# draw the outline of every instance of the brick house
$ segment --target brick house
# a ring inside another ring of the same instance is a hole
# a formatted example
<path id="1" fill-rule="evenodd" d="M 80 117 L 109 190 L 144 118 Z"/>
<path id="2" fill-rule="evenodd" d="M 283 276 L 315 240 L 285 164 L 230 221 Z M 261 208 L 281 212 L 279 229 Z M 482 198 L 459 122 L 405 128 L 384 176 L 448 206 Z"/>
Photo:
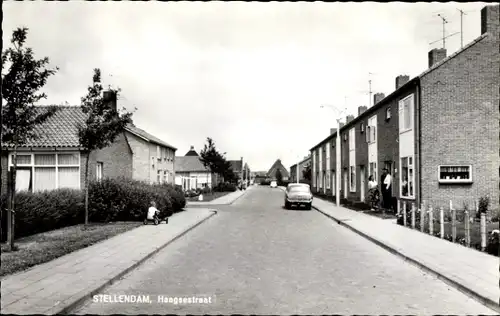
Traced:
<path id="1" fill-rule="evenodd" d="M 175 158 L 175 183 L 182 186 L 183 190 L 188 190 L 200 188 L 212 187 L 212 184 L 215 183 L 216 179 L 215 175 L 207 168 L 202 163 L 198 154 L 194 149 L 194 145 L 190 147 L 192 148 L 187 152 L 185 156 L 179 156 Z"/>
<path id="2" fill-rule="evenodd" d="M 302 161 L 301 161 L 297 164 L 292 165 L 290 168 L 290 181 L 293 182 L 297 182 L 297 165 L 299 169 L 299 171 L 298 169 L 299 175 L 299 182 L 308 182 L 306 183 L 310 182 L 304 178 L 304 171 L 310 166 L 311 162 L 311 156 L 308 156 L 304 157 Z"/>
<path id="3" fill-rule="evenodd" d="M 78 137 L 78 124 L 85 123 L 85 115 L 80 106 L 61 106 L 54 116 L 41 125 L 36 127 L 35 131 L 38 137 L 34 140 L 18 149 L 18 168 L 16 178 L 16 189 L 32 191 L 49 190 L 60 188 L 84 189 L 86 160 L 88 156 L 80 147 Z M 92 152 L 90 156 L 89 167 L 89 179 L 93 180 L 105 177 L 114 178 L 121 176 L 149 182 L 173 182 L 174 176 L 174 164 L 175 148 L 149 134 L 133 125 L 129 125 L 117 138 L 113 144 L 103 149 Z M 7 180 L 7 168 L 12 167 L 13 157 L 11 148 L 3 147 L 1 156 L 2 170 L 1 180 L 2 190 L 6 190 Z M 116 106 L 116 99 L 110 99 L 110 106 Z M 45 111 L 46 107 L 41 106 L 37 110 Z"/>
<path id="4" fill-rule="evenodd" d="M 425 201 L 434 207 L 447 207 L 452 199 L 458 208 L 465 202 L 470 205 L 480 197 L 490 195 L 492 209 L 498 209 L 499 201 L 500 142 L 499 115 L 500 57 L 499 48 L 499 5 L 484 7 L 481 13 L 482 35 L 447 58 L 445 49 L 434 49 L 429 52 L 429 68 L 413 79 L 403 75 L 396 78 L 396 90 L 388 96 L 379 93 L 374 95 L 374 105 L 370 108 L 358 107 L 358 117 L 348 116 L 339 133 L 341 138 L 341 197 L 356 201 L 364 200 L 366 196 L 368 175 L 373 175 L 380 184 L 382 168 L 387 167 L 393 176 L 392 195 L 419 204 Z M 337 130 L 332 128 L 331 134 L 311 149 L 313 178 L 312 189 L 316 192 L 335 195 L 336 144 Z"/>

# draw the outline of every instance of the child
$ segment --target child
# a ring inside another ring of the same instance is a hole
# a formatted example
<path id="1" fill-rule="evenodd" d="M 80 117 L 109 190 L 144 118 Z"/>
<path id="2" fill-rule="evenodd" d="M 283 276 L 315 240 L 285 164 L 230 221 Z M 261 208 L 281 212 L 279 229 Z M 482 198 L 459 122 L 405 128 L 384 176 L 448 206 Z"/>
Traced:
<path id="1" fill-rule="evenodd" d="M 148 212 L 147 219 L 152 221 L 153 220 L 159 215 L 159 211 L 156 207 L 156 203 L 153 201 L 151 201 L 150 206 L 148 210 Z"/>

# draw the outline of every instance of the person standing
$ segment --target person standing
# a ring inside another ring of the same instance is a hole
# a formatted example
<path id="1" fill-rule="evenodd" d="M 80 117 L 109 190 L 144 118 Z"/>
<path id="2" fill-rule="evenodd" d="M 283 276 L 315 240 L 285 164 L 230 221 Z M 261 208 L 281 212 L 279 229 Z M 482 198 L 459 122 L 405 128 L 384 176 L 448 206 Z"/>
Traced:
<path id="1" fill-rule="evenodd" d="M 374 175 L 370 175 L 369 178 L 368 186 L 369 190 L 368 193 L 371 209 L 373 212 L 378 207 L 379 199 L 379 193 L 377 187 L 378 185 L 373 176 Z"/>
<path id="2" fill-rule="evenodd" d="M 392 193 L 392 177 L 389 170 L 385 167 L 383 170 L 383 182 L 381 185 L 382 192 L 383 198 L 383 208 L 387 209 L 391 209 Z"/>

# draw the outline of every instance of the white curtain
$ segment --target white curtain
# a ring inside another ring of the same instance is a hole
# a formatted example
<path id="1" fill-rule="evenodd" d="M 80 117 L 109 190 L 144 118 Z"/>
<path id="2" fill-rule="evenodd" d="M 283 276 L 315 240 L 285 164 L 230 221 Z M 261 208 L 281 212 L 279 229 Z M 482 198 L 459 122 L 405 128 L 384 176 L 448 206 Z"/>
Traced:
<path id="1" fill-rule="evenodd" d="M 58 165 L 78 165 L 79 163 L 78 154 L 59 154 L 58 157 Z"/>
<path id="2" fill-rule="evenodd" d="M 18 154 L 17 157 L 17 164 L 19 165 L 23 164 L 26 165 L 30 165 L 31 163 L 31 155 L 24 155 Z M 12 162 L 13 160 L 14 154 L 13 156 L 12 154 Z"/>
<path id="3" fill-rule="evenodd" d="M 34 177 L 34 184 L 33 191 L 53 190 L 56 189 L 56 171 L 55 167 L 36 167 Z"/>
<path id="4" fill-rule="evenodd" d="M 31 170 L 16 170 L 16 191 L 24 191 L 29 190 L 29 188 L 31 177 Z"/>
<path id="5" fill-rule="evenodd" d="M 35 154 L 35 165 L 40 165 L 55 166 L 56 162 L 55 154 Z"/>
<path id="6" fill-rule="evenodd" d="M 63 188 L 78 189 L 80 188 L 80 176 L 79 167 L 59 167 L 58 172 L 58 180 L 59 188 Z"/>

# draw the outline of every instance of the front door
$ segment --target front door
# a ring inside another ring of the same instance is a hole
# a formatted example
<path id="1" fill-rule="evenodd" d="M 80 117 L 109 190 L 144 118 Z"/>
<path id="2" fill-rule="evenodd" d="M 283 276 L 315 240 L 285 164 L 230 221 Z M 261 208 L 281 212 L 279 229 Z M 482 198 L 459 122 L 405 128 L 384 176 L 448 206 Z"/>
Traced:
<path id="1" fill-rule="evenodd" d="M 360 166 L 360 201 L 364 202 L 363 201 L 365 200 L 365 170 L 364 166 Z"/>
<path id="2" fill-rule="evenodd" d="M 394 173 L 392 169 L 392 162 L 390 161 L 385 161 L 384 163 L 384 167 L 388 170 L 392 177 L 393 182 L 394 180 Z M 394 186 L 391 182 L 391 195 L 394 196 Z"/>

